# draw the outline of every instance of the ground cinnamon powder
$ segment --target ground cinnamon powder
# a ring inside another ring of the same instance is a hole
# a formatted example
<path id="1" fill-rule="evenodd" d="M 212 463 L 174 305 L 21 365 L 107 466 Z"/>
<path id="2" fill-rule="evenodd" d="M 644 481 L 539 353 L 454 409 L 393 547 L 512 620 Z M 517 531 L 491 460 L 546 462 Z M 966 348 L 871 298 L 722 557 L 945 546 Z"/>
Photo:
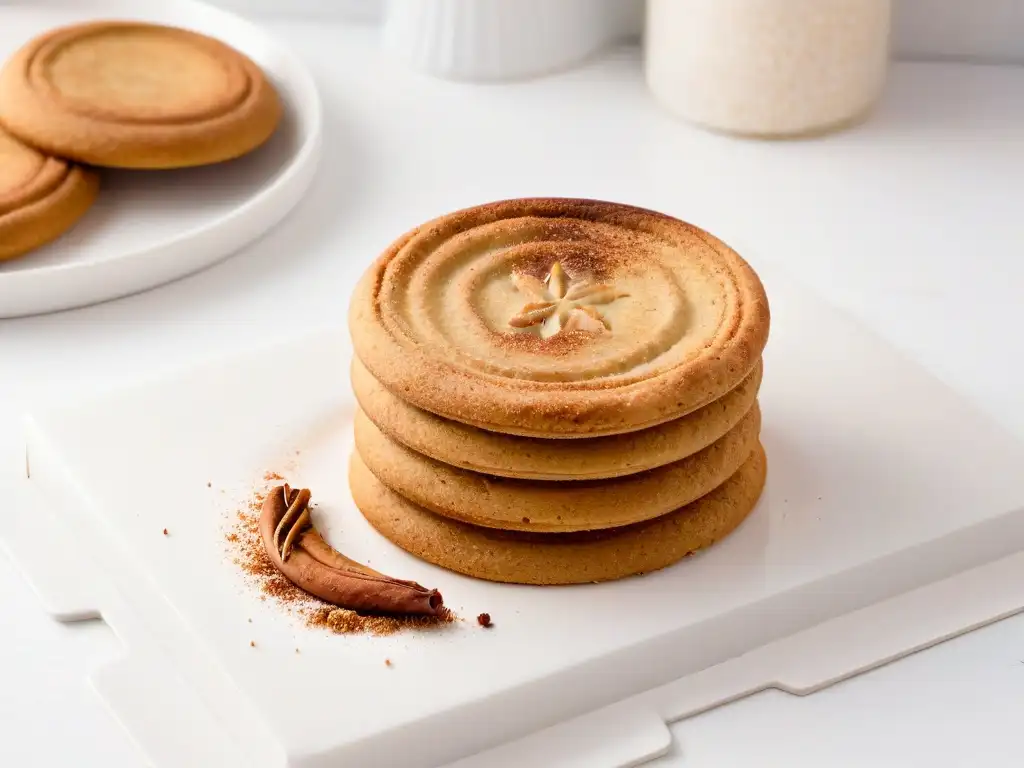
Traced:
<path id="1" fill-rule="evenodd" d="M 238 510 L 230 522 L 230 527 L 225 537 L 233 561 L 241 570 L 250 584 L 262 593 L 261 599 L 270 598 L 284 610 L 300 617 L 308 627 L 324 629 L 337 634 L 357 634 L 390 635 L 406 630 L 421 630 L 436 629 L 457 621 L 457 617 L 449 611 L 438 617 L 418 616 L 369 615 L 331 605 L 299 589 L 280 572 L 266 554 L 259 531 L 259 519 L 262 506 L 271 488 L 284 480 L 278 473 L 266 472 L 263 478 L 265 486 L 254 493 L 244 508 Z"/>

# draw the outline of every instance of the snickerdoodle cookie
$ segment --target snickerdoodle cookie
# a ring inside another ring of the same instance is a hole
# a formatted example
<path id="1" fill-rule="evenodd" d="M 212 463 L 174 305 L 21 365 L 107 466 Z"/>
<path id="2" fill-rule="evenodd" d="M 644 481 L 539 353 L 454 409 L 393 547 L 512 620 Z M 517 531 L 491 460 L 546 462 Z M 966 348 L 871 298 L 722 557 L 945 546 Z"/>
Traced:
<path id="1" fill-rule="evenodd" d="M 357 356 L 382 386 L 410 404 L 445 418 L 501 433 L 552 438 L 589 437 L 635 431 L 677 419 L 722 397 L 743 381 L 757 365 L 769 333 L 769 307 L 761 282 L 744 260 L 720 240 L 691 224 L 644 209 L 601 201 L 544 198 L 502 201 L 442 216 L 400 237 L 367 271 L 352 299 L 349 322 Z"/>

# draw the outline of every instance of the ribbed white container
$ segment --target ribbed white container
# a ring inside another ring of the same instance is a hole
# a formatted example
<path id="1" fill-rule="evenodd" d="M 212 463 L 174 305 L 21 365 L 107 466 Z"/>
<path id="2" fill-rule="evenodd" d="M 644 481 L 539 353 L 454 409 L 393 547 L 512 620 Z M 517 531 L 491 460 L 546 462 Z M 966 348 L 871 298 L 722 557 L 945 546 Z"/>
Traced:
<path id="1" fill-rule="evenodd" d="M 645 65 L 647 81 L 656 98 L 673 113 L 699 124 L 725 132 L 761 136 L 791 136 L 825 131 L 857 120 L 869 110 L 883 88 L 888 63 L 891 8 L 891 0 L 649 0 L 645 33 Z"/>
<path id="2" fill-rule="evenodd" d="M 562 69 L 581 61 L 622 35 L 621 11 L 615 6 L 622 0 L 390 0 L 385 13 L 382 43 L 388 52 L 417 70 L 452 79 L 467 80 L 499 80 L 531 77 Z"/>
<path id="3" fill-rule="evenodd" d="M 339 20 L 349 22 L 378 22 L 383 16 L 385 0 L 206 0 L 214 4 L 241 13 L 256 16 L 267 16 L 277 18 L 291 18 L 300 20 L 313 19 Z"/>

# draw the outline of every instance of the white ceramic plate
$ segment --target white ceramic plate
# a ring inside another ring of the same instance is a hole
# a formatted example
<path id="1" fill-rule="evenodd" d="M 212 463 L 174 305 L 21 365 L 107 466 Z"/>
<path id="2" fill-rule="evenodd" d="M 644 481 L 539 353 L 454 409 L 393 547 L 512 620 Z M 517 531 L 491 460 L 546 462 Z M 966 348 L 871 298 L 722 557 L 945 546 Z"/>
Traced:
<path id="1" fill-rule="evenodd" d="M 273 138 L 259 150 L 236 161 L 198 169 L 153 172 L 105 171 L 99 201 L 76 226 L 56 242 L 16 260 L 0 264 L 0 318 L 56 311 L 96 303 L 149 289 L 199 270 L 227 257 L 277 224 L 299 202 L 314 175 L 321 144 L 322 109 L 313 78 L 298 58 L 286 47 L 257 26 L 231 14 L 193 0 L 162 0 L 148 4 L 129 0 L 18 0 L 0 4 L 0 58 L 4 58 L 33 36 L 52 27 L 83 20 L 101 18 L 134 18 L 189 28 L 214 36 L 246 53 L 269 73 L 286 104 L 286 118 Z"/>

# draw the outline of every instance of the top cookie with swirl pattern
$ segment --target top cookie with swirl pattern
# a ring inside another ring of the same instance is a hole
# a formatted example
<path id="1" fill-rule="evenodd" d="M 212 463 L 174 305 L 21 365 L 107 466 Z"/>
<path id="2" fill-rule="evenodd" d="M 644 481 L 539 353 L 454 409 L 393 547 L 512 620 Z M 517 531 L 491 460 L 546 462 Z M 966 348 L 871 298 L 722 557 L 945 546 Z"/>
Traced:
<path id="1" fill-rule="evenodd" d="M 581 437 L 630 432 L 678 418 L 721 397 L 742 381 L 758 362 L 768 338 L 769 309 L 763 286 L 751 267 L 726 244 L 691 224 L 648 210 L 602 201 L 538 198 L 497 202 L 452 213 L 425 224 L 401 237 L 372 265 L 358 285 L 350 309 L 350 326 L 356 353 L 373 375 L 397 396 L 425 410 L 467 424 L 503 433 L 546 437 Z"/>

